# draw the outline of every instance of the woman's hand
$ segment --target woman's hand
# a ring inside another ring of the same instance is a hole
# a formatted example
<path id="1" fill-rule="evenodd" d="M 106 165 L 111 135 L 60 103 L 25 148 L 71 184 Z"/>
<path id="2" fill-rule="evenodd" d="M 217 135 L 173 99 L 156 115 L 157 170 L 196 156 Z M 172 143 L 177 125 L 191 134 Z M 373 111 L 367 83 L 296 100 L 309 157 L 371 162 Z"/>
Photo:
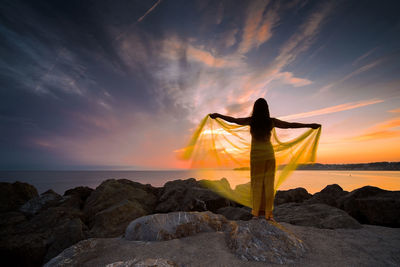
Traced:
<path id="1" fill-rule="evenodd" d="M 321 127 L 321 124 L 313 123 L 314 124 L 310 124 L 310 127 L 313 129 L 317 129 Z"/>
<path id="2" fill-rule="evenodd" d="M 213 113 L 209 114 L 210 118 L 214 119 L 218 117 L 219 117 L 220 114 L 218 113 Z"/>

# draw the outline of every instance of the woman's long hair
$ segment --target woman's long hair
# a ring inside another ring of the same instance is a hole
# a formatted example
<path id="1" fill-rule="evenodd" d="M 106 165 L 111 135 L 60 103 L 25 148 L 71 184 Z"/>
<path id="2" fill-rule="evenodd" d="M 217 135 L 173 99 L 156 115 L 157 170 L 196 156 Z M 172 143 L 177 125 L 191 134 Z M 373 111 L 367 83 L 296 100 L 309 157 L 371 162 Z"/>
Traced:
<path id="1" fill-rule="evenodd" d="M 258 139 L 264 140 L 269 134 L 272 129 L 272 123 L 267 102 L 264 98 L 260 98 L 255 101 L 253 108 L 250 124 L 250 132 L 253 138 Z"/>

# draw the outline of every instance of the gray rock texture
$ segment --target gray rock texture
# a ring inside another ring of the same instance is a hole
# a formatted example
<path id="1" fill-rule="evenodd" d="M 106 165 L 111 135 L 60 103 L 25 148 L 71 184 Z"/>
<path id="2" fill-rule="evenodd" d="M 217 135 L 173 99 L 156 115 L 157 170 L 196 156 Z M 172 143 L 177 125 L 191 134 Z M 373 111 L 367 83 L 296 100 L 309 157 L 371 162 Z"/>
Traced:
<path id="1" fill-rule="evenodd" d="M 175 212 L 167 214 L 159 214 L 151 215 L 139 218 L 130 223 L 126 230 L 124 239 L 134 241 L 162 241 L 191 236 L 199 233 L 210 232 L 225 232 L 227 239 L 227 246 L 240 258 L 245 260 L 260 261 L 272 263 L 292 263 L 298 257 L 305 253 L 306 247 L 302 242 L 278 224 L 274 224 L 261 219 L 246 221 L 229 221 L 223 216 L 207 212 Z"/>
<path id="2" fill-rule="evenodd" d="M 241 259 L 251 261 L 259 261 L 278 264 L 288 264 L 293 263 L 306 252 L 307 249 L 305 244 L 284 227 L 276 223 L 272 223 L 262 219 L 253 219 L 249 221 L 238 221 L 234 223 L 234 229 L 229 233 L 228 242 L 228 247 Z"/>
<path id="3" fill-rule="evenodd" d="M 124 237 L 126 240 L 137 241 L 161 241 L 190 236 L 202 232 L 208 232 L 223 231 L 230 226 L 230 223 L 224 216 L 212 213 L 207 211 L 208 212 L 174 212 L 166 214 L 157 214 L 145 216 L 137 219 L 131 222 L 126 229 Z"/>
<path id="4" fill-rule="evenodd" d="M 147 258 L 149 259 L 137 260 L 136 259 L 125 261 L 120 261 L 112 263 L 106 265 L 106 267 L 156 267 L 176 267 L 180 266 L 178 265 L 174 262 L 170 260 L 161 258 L 157 258 L 153 259 L 154 258 Z"/>
<path id="5" fill-rule="evenodd" d="M 58 194 L 52 190 L 48 190 L 40 195 L 31 199 L 24 204 L 20 207 L 19 211 L 27 215 L 28 216 L 32 216 L 50 207 L 57 206 L 61 202 L 63 198 Z"/>
<path id="6" fill-rule="evenodd" d="M 141 260 L 162 258 L 173 262 L 178 266 L 202 267 L 207 266 L 213 267 L 226 266 L 244 267 L 275 266 L 282 266 L 281 264 L 258 261 L 250 261 L 244 260 L 235 255 L 227 245 L 227 236 L 224 231 L 198 233 L 192 236 L 164 241 L 129 241 L 122 238 L 95 238 L 84 240 L 70 247 L 49 262 L 44 266 L 105 266 L 109 264 L 128 262 L 137 262 Z M 283 266 L 376 266 L 400 266 L 399 250 L 400 244 L 400 229 L 366 225 L 360 229 L 321 229 L 313 227 L 297 226 L 281 222 L 282 227 L 304 243 L 307 247 L 307 251 L 300 257 L 296 258 L 293 262 Z M 265 237 L 265 242 L 268 242 L 268 237 Z"/>

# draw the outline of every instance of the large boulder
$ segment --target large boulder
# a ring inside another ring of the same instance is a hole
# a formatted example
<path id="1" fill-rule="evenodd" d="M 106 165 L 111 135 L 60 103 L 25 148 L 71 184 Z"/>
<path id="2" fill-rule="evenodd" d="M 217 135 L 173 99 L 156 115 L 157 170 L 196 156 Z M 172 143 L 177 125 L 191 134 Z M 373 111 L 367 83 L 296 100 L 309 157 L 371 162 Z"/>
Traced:
<path id="1" fill-rule="evenodd" d="M 363 224 L 370 224 L 394 227 L 400 227 L 400 191 L 389 191 L 370 186 L 366 186 L 355 190 L 347 194 L 338 200 L 338 206 L 349 214 Z"/>
<path id="2" fill-rule="evenodd" d="M 274 215 L 275 219 L 279 222 L 286 222 L 292 224 L 304 226 L 313 226 L 313 227 L 330 229 L 343 228 L 358 229 L 362 227 L 357 221 L 342 210 L 325 204 L 314 204 L 292 203 L 289 203 L 277 206 L 274 210 Z"/>
<path id="3" fill-rule="evenodd" d="M 28 220 L 24 217 L 22 213 L 18 213 L 8 214 L 8 219 L 16 223 L 8 226 L 7 232 L 2 232 L 2 237 L 0 240 L 0 257 L 4 266 L 41 266 L 42 264 L 58 254 L 66 248 L 85 238 L 84 232 L 85 226 L 79 218 L 80 214 L 73 211 L 67 208 L 57 207 L 52 207 L 43 210 Z"/>
<path id="4" fill-rule="evenodd" d="M 94 219 L 94 224 L 91 229 L 89 233 L 90 236 L 101 237 L 110 237 L 117 236 L 121 235 L 124 231 L 129 222 L 137 218 L 148 214 L 148 211 L 144 210 L 144 209 L 140 203 L 134 200 L 128 200 L 126 199 L 110 207 L 95 214 Z"/>
<path id="5" fill-rule="evenodd" d="M 259 261 L 277 264 L 293 264 L 296 260 L 304 255 L 307 250 L 306 245 L 289 231 L 279 224 L 269 222 L 263 219 L 255 219 L 257 220 L 243 221 L 238 221 L 233 225 L 235 226 L 229 235 L 227 240 L 228 246 L 240 259 L 251 261 Z"/>
<path id="6" fill-rule="evenodd" d="M 338 207 L 338 205 L 337 200 L 349 193 L 348 192 L 343 190 L 340 186 L 336 184 L 332 184 L 327 186 L 322 190 L 319 192 L 314 194 L 310 199 L 306 200 L 306 203 L 312 204 L 317 203 L 321 203 L 336 207 Z"/>
<path id="7" fill-rule="evenodd" d="M 23 204 L 27 201 L 33 198 L 38 196 L 38 192 L 37 192 L 36 188 L 29 184 L 20 182 L 8 183 L 4 182 L 0 182 L 0 212 L 15 211 Z"/>
<path id="8" fill-rule="evenodd" d="M 62 203 L 60 204 L 61 206 L 73 208 L 78 209 L 82 209 L 86 200 L 94 190 L 88 187 L 79 186 L 81 187 L 76 187 L 72 189 L 67 190 L 64 194 Z"/>
<path id="9" fill-rule="evenodd" d="M 312 197 L 312 195 L 308 193 L 306 189 L 300 187 L 298 188 L 283 191 L 279 190 L 276 193 L 274 203 L 275 206 L 287 203 L 293 202 L 300 203 Z"/>
<path id="10" fill-rule="evenodd" d="M 229 206 L 232 204 L 229 200 L 224 198 L 210 190 L 203 187 L 193 178 L 185 180 L 175 180 L 166 183 L 160 192 L 158 203 L 155 209 L 156 212 L 164 213 L 178 211 L 206 211 L 208 210 L 214 212 L 222 207 Z"/>
<path id="11" fill-rule="evenodd" d="M 246 221 L 229 221 L 223 216 L 212 213 L 208 212 L 176 212 L 165 214 L 157 214 L 145 216 L 132 221 L 127 228 L 124 237 L 125 240 L 134 241 L 162 241 L 191 236 L 199 233 L 212 232 L 225 232 L 227 245 L 235 255 L 244 260 L 269 262 L 270 263 L 293 263 L 295 259 L 301 256 L 306 252 L 306 248 L 304 244 L 292 234 L 280 225 L 268 222 L 262 219 Z"/>
<path id="12" fill-rule="evenodd" d="M 156 204 L 156 199 L 155 190 L 149 185 L 144 185 L 124 179 L 117 180 L 111 179 L 105 181 L 92 192 L 86 200 L 83 210 L 85 217 L 85 221 L 91 230 L 89 233 L 91 237 L 113 237 L 121 235 L 124 231 L 129 222 L 138 217 L 152 213 Z"/>
<path id="13" fill-rule="evenodd" d="M 58 194 L 52 190 L 49 190 L 36 197 L 31 199 L 21 206 L 19 210 L 23 213 L 29 216 L 33 216 L 41 211 L 46 209 L 50 207 L 57 206 L 61 202 L 63 198 Z"/>
<path id="14" fill-rule="evenodd" d="M 215 214 L 208 211 L 204 212 L 174 212 L 166 214 L 155 214 L 142 217 L 132 221 L 126 229 L 124 237 L 126 240 L 145 241 L 162 241 L 189 236 L 202 232 L 209 232 L 222 231 L 229 226 L 229 221 L 224 216 Z"/>

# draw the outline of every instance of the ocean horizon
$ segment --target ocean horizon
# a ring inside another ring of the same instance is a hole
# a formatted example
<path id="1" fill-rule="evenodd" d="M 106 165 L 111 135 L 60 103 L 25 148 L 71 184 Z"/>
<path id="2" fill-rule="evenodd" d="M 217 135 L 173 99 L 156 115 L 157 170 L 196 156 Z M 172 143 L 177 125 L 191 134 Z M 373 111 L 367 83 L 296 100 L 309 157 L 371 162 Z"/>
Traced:
<path id="1" fill-rule="evenodd" d="M 50 189 L 62 195 L 68 189 L 80 186 L 87 186 L 94 189 L 107 179 L 126 179 L 145 184 L 150 184 L 155 187 L 162 187 L 166 182 L 179 179 L 185 179 L 194 178 L 197 180 L 205 179 L 216 180 L 227 178 L 232 188 L 239 184 L 246 183 L 250 181 L 249 171 L 221 170 L 209 170 L 205 171 L 193 170 L 125 170 L 121 171 L 115 170 L 69 170 L 61 171 L 57 170 L 51 171 L 47 170 L 37 171 L 39 170 L 26 171 L 0 171 L 0 182 L 14 182 L 18 181 L 28 183 L 36 187 L 40 194 Z M 400 190 L 400 171 L 369 171 L 338 170 L 333 171 L 321 170 L 296 170 L 281 186 L 278 190 L 286 190 L 299 187 L 303 187 L 310 193 L 318 192 L 326 186 L 330 184 L 339 184 L 344 190 L 349 191 L 368 185 L 374 186 L 391 191 Z"/>

